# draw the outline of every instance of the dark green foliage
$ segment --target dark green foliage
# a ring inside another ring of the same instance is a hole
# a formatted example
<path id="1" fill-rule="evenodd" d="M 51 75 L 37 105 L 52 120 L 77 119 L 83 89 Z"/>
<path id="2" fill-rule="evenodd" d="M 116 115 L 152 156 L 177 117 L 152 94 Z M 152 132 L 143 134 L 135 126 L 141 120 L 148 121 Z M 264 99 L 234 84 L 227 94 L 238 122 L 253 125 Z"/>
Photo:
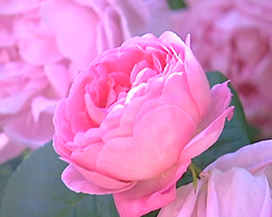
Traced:
<path id="1" fill-rule="evenodd" d="M 187 7 L 186 6 L 186 5 L 183 0 L 167 0 L 169 7 L 173 10 L 177 10 L 183 8 Z"/>
<path id="2" fill-rule="evenodd" d="M 10 179 L 4 192 L 5 194 L 0 212 L 0 217 L 85 217 L 118 217 L 117 212 L 112 197 L 108 195 L 104 196 L 97 196 L 75 193 L 66 188 L 62 182 L 60 177 L 61 173 L 67 164 L 58 159 L 57 155 L 53 149 L 50 142 L 43 147 L 37 150 L 19 166 Z"/>

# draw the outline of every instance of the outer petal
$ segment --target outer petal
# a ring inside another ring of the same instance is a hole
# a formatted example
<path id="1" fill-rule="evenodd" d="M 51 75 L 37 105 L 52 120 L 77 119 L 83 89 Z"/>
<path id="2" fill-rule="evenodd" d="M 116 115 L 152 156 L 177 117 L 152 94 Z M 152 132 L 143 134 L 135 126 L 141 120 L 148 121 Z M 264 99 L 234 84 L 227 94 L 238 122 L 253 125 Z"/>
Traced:
<path id="1" fill-rule="evenodd" d="M 206 181 L 200 180 L 199 179 L 196 191 L 194 189 L 192 184 L 189 184 L 181 187 L 177 189 L 177 195 L 175 201 L 164 207 L 163 207 L 159 213 L 158 217 L 196 217 L 193 215 L 195 208 L 199 202 L 198 197 L 200 193 L 200 191 L 206 188 L 205 185 Z M 206 208 L 199 210 L 199 213 L 200 211 L 202 215 L 201 217 L 205 217 Z M 205 194 L 206 194 L 205 190 L 204 190 Z"/>
<path id="2" fill-rule="evenodd" d="M 27 11 L 39 7 L 41 0 L 29 0 L 27 3 L 23 1 L 19 0 L 0 0 L 0 5 L 1 5 L 0 9 L 0 13 L 5 14 L 14 14 Z"/>
<path id="3" fill-rule="evenodd" d="M 124 38 L 126 39 L 131 37 L 132 36 L 142 34 L 147 21 L 148 12 L 146 7 L 143 1 L 139 0 L 136 0 L 132 2 L 129 0 L 108 0 L 113 8 L 117 11 L 121 19 L 122 26 L 123 28 L 122 29 L 124 33 Z"/>
<path id="4" fill-rule="evenodd" d="M 15 35 L 18 41 L 18 46 L 21 58 L 30 63 L 36 65 L 42 65 L 48 63 L 59 61 L 63 57 L 57 48 L 55 39 L 50 29 L 44 28 L 44 24 L 39 22 L 40 18 L 38 11 L 35 11 L 30 17 L 30 13 L 18 20 L 14 25 Z M 26 16 L 29 15 L 29 17 Z"/>
<path id="5" fill-rule="evenodd" d="M 33 98 L 31 105 L 31 108 L 33 116 L 35 122 L 38 122 L 40 116 L 43 112 L 54 115 L 54 111 L 56 106 L 59 101 L 60 100 L 50 100 L 47 98 L 40 96 Z"/>
<path id="6" fill-rule="evenodd" d="M 56 1 L 50 0 L 46 2 L 46 3 L 43 9 L 42 20 L 54 29 L 56 33 L 57 40 L 57 44 L 62 54 L 73 61 L 77 63 L 79 67 L 83 67 L 87 65 L 89 61 L 93 59 L 97 54 L 96 43 L 93 42 L 96 40 L 96 31 L 95 26 L 97 22 L 97 18 L 95 14 L 92 10 L 64 0 Z M 68 19 L 71 22 L 67 22 Z"/>
<path id="7" fill-rule="evenodd" d="M 254 217 L 258 216 L 263 217 L 269 217 L 271 212 L 271 207 L 270 188 L 266 178 L 263 174 L 259 176 L 255 176 L 251 175 L 248 171 L 242 168 L 233 168 L 223 173 L 216 170 L 212 171 L 212 175 L 209 179 L 207 191 L 207 216 L 216 217 L 230 217 L 243 216 Z"/>
<path id="8" fill-rule="evenodd" d="M 185 71 L 187 74 L 189 86 L 191 90 L 191 92 L 198 106 L 200 115 L 202 117 L 207 111 L 209 107 L 211 100 L 209 83 L 205 74 L 204 71 L 200 65 L 189 47 L 186 47 L 185 52 L 184 63 Z"/>
<path id="9" fill-rule="evenodd" d="M 227 83 L 222 83 L 224 84 L 214 86 L 212 90 L 212 101 L 208 110 L 208 113 L 204 116 L 202 121 L 199 127 L 202 131 L 195 136 L 187 145 L 184 149 L 181 158 L 186 157 L 192 158 L 198 155 L 209 148 L 213 144 L 217 141 L 224 127 L 225 120 L 228 116 L 229 120 L 232 117 L 234 106 L 227 108 L 229 104 L 230 100 L 231 94 L 227 86 Z"/>
<path id="10" fill-rule="evenodd" d="M 65 168 L 64 172 L 62 174 L 62 179 L 64 183 L 65 183 L 67 187 L 76 192 L 79 192 L 91 194 L 105 194 L 116 193 L 118 192 L 127 190 L 133 187 L 136 183 L 134 182 L 122 182 L 117 180 L 111 179 L 100 174 L 95 172 L 91 172 L 79 167 L 70 165 L 69 166 Z M 101 180 L 103 184 L 107 183 L 111 188 L 107 188 L 107 184 L 106 186 L 105 184 L 105 188 L 101 187 Z M 90 181 L 90 179 L 95 180 L 96 177 L 97 183 L 94 183 Z M 83 176 L 82 173 L 86 175 Z"/>
<path id="11" fill-rule="evenodd" d="M 5 114 L 15 114 L 25 109 L 27 106 L 29 100 L 38 93 L 42 92 L 43 90 L 48 84 L 47 80 L 44 78 L 43 71 L 38 67 L 34 67 L 30 65 L 19 62 L 9 62 L 0 68 L 1 72 L 0 73 L 0 86 L 1 84 L 0 93 L 1 97 L 0 104 L 0 113 Z"/>
<path id="12" fill-rule="evenodd" d="M 66 68 L 62 65 L 55 63 L 51 63 L 53 64 L 48 64 L 44 66 L 44 70 L 47 77 L 50 83 L 55 91 L 57 97 L 62 98 L 66 96 L 71 83 L 71 78 L 68 76 L 68 72 Z"/>
<path id="13" fill-rule="evenodd" d="M 31 111 L 26 112 L 20 113 L 12 118 L 12 120 L 7 123 L 4 127 L 4 132 L 8 135 L 12 142 L 13 141 L 22 144 L 28 147 L 36 148 L 44 144 L 52 139 L 52 135 L 54 134 L 54 129 L 52 121 L 52 114 L 44 113 L 40 114 L 39 121 L 40 122 L 35 122 L 33 117 Z"/>
<path id="14" fill-rule="evenodd" d="M 239 167 L 234 167 L 224 172 L 220 171 L 216 169 L 210 170 L 209 173 L 198 181 L 198 186 L 195 193 L 192 184 L 180 187 L 175 201 L 168 205 L 162 208 L 161 212 L 159 213 L 158 217 L 166 217 L 170 216 L 177 217 L 227 217 L 246 216 L 253 217 L 257 216 L 264 217 L 270 217 L 271 209 L 270 187 L 264 174 L 257 176 L 251 174 L 246 169 Z"/>
<path id="15" fill-rule="evenodd" d="M 211 92 L 211 98 L 212 100 L 208 110 L 206 114 L 202 117 L 201 122 L 198 126 L 198 130 L 196 131 L 200 132 L 203 130 L 209 125 L 218 117 L 225 112 L 226 109 L 228 108 L 231 101 L 232 94 L 229 88 L 228 87 L 228 81 L 221 84 L 217 84 L 212 87 Z M 229 120 L 230 118 L 231 120 L 232 116 L 230 113 Z"/>
<path id="16" fill-rule="evenodd" d="M 257 143 L 243 147 L 236 152 L 234 153 L 227 154 L 219 158 L 213 163 L 206 168 L 205 171 L 207 171 L 214 168 L 220 169 L 222 171 L 226 171 L 231 168 L 234 167 L 241 167 L 246 169 L 253 173 L 258 173 L 265 170 L 269 168 L 269 165 L 272 165 L 272 140 L 264 140 L 266 141 L 261 141 Z M 270 170 L 266 170 L 268 171 L 265 171 L 268 176 L 269 181 L 272 182 L 272 173 Z"/>
<path id="17" fill-rule="evenodd" d="M 170 202 L 173 201 L 176 195 L 176 182 L 186 170 L 189 164 L 190 164 L 190 160 L 174 166 L 168 170 L 154 178 L 142 181 L 140 181 L 130 190 L 122 192 L 123 193 L 114 194 L 114 198 L 117 209 L 119 213 L 120 217 L 125 217 L 129 216 L 132 217 L 136 217 L 141 216 L 151 211 L 159 208 L 164 206 Z"/>

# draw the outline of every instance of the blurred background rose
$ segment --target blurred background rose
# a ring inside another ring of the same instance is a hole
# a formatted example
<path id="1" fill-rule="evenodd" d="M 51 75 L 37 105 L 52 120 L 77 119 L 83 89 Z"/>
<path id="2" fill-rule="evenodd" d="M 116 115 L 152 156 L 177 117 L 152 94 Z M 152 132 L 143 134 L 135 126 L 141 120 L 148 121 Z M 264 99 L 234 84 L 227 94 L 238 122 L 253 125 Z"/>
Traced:
<path id="1" fill-rule="evenodd" d="M 172 20 L 175 31 L 184 38 L 189 31 L 192 35 L 192 48 L 196 56 L 206 71 L 217 70 L 221 72 L 231 79 L 232 83 L 238 92 L 245 110 L 246 115 L 250 123 L 261 130 L 261 134 L 255 139 L 266 138 L 272 138 L 272 117 L 271 113 L 272 107 L 272 99 L 271 95 L 272 89 L 272 18 L 272 2 L 268 0 L 255 1 L 251 0 L 186 0 L 188 8 L 173 12 L 172 16 Z"/>
<path id="2" fill-rule="evenodd" d="M 234 153 L 223 155 L 205 169 L 202 173 L 202 177 L 198 182 L 196 190 L 194 188 L 192 183 L 181 187 L 178 189 L 176 200 L 162 209 L 158 217 L 212 217 L 216 216 L 225 217 L 235 217 L 239 216 L 256 217 L 270 217 L 272 206 L 270 193 L 271 189 L 272 175 L 271 171 L 272 161 L 272 140 L 265 141 L 246 146 Z"/>
<path id="3" fill-rule="evenodd" d="M 81 68 L 85 66 L 95 57 L 104 50 L 118 46 L 126 39 L 136 35 L 151 32 L 158 35 L 166 29 L 169 22 L 167 20 L 169 11 L 166 1 L 162 0 L 137 1 L 104 0 L 93 2 L 81 0 L 34 0 L 28 1 L 8 0 L 0 0 L 0 111 L 0 164 L 18 155 L 27 147 L 32 149 L 40 146 L 52 139 L 53 131 L 52 118 L 55 106 L 59 100 L 67 95 L 71 84 Z"/>

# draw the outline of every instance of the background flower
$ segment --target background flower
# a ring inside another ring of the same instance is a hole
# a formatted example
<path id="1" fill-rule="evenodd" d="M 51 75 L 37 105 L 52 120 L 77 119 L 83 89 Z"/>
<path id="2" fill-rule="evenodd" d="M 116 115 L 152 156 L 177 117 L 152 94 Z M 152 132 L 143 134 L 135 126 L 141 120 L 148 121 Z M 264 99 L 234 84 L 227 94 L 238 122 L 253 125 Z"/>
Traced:
<path id="1" fill-rule="evenodd" d="M 184 38 L 189 31 L 192 35 L 192 48 L 200 62 L 206 71 L 216 70 L 220 71 L 230 78 L 239 95 L 245 110 L 246 115 L 250 123 L 261 129 L 261 135 L 257 138 L 272 138 L 272 118 L 271 114 L 272 104 L 271 92 L 272 68 L 272 17 L 270 16 L 272 9 L 272 5 L 271 1 L 267 0 L 258 1 L 250 0 L 241 1 L 237 0 L 200 0 L 188 1 L 187 2 L 188 8 L 177 12 L 173 13 L 172 19 L 175 31 Z"/>
<path id="2" fill-rule="evenodd" d="M 270 185 L 272 180 L 271 168 L 272 162 L 272 140 L 267 140 L 251 145 L 246 146 L 234 153 L 223 155 L 205 169 L 202 173 L 202 177 L 198 182 L 198 186 L 195 192 L 192 184 L 180 187 L 178 190 L 177 197 L 175 201 L 162 209 L 158 217 L 189 217 L 218 216 L 222 217 L 246 216 L 253 217 L 257 216 L 264 217 L 270 217 L 272 205 L 270 193 L 271 189 Z"/>
<path id="3" fill-rule="evenodd" d="M 63 160 L 67 161 L 69 165 L 62 174 L 63 181 L 71 190 L 92 194 L 106 194 L 113 193 L 117 208 L 121 216 L 139 216 L 164 206 L 175 198 L 176 182 L 186 170 L 192 158 L 200 154 L 212 145 L 218 138 L 223 128 L 226 117 L 231 118 L 233 107 L 229 107 L 231 95 L 226 83 L 216 85 L 210 90 L 208 81 L 203 70 L 194 57 L 189 46 L 189 36 L 186 44 L 176 35 L 171 32 L 166 32 L 157 38 L 150 34 L 129 39 L 119 48 L 107 51 L 93 60 L 91 64 L 81 72 L 75 81 L 67 98 L 61 101 L 57 108 L 54 118 L 56 132 L 54 138 L 54 147 Z"/>
<path id="4" fill-rule="evenodd" d="M 166 27 L 166 22 L 162 25 L 153 25 L 160 22 L 161 18 L 152 16 L 159 13 L 167 14 L 169 10 L 165 1 L 160 0 L 140 1 L 119 1 L 105 0 L 97 2 L 92 2 L 80 0 L 68 0 L 64 1 L 48 0 L 34 0 L 27 2 L 14 0 L 10 1 L 1 0 L 0 17 L 0 129 L 9 142 L 0 142 L 0 164 L 17 155 L 26 147 L 35 148 L 41 146 L 52 138 L 54 132 L 52 117 L 56 103 L 67 94 L 71 84 L 81 68 L 85 66 L 102 51 L 118 46 L 126 39 L 134 35 L 145 33 L 148 29 L 159 35 Z M 152 7 L 150 3 L 154 3 L 157 7 Z"/>

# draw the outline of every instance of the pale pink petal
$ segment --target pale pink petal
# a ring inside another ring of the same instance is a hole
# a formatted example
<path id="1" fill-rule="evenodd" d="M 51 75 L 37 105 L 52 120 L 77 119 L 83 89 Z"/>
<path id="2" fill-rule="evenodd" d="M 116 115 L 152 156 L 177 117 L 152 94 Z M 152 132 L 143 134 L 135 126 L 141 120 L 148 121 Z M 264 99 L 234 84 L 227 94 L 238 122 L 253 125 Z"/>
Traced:
<path id="1" fill-rule="evenodd" d="M 0 22 L 1 26 L 0 37 L 0 46 L 3 47 L 7 47 L 12 46 L 15 44 L 16 38 L 13 32 L 13 26 L 14 18 L 15 17 L 11 16 L 0 15 Z M 4 62 L 1 57 L 3 51 L 0 51 L 0 62 Z"/>
<path id="2" fill-rule="evenodd" d="M 9 139 L 6 134 L 2 133 L 0 135 L 0 165 L 18 156 L 24 151 L 25 147 L 9 141 Z"/>
<path id="3" fill-rule="evenodd" d="M 121 45 L 124 39 L 123 33 L 122 32 L 120 28 L 121 23 L 120 18 L 116 12 L 111 7 L 107 7 L 107 9 L 102 13 L 100 22 L 98 22 L 97 27 L 97 48 L 99 53 L 101 53 L 106 50 L 110 48 L 113 48 Z"/>
<path id="4" fill-rule="evenodd" d="M 200 191 L 205 183 L 203 180 L 199 180 L 197 184 L 197 188 L 196 191 L 195 191 L 192 183 L 181 187 L 177 189 L 177 195 L 175 201 L 172 202 L 166 206 L 162 208 L 158 215 L 158 217 L 194 217 L 193 213 L 196 205 L 201 202 L 198 198 Z M 205 213 L 206 209 L 201 209 L 200 211 L 202 216 L 200 217 L 206 217 Z"/>
<path id="5" fill-rule="evenodd" d="M 119 15 L 120 16 L 122 29 L 124 33 L 124 39 L 127 39 L 133 36 L 138 35 L 143 33 L 148 17 L 148 12 L 146 7 L 143 1 L 136 0 L 132 2 L 129 0 L 108 0 L 111 6 L 112 7 L 116 10 Z"/>
<path id="6" fill-rule="evenodd" d="M 272 164 L 272 158 L 271 160 L 272 152 L 272 140 L 265 140 L 254 144 L 246 146 L 238 150 L 237 152 L 228 154 L 221 157 L 213 163 L 206 168 L 205 171 L 215 168 L 219 169 L 224 172 L 228 170 L 233 167 L 241 167 L 246 169 L 253 173 L 259 173 L 259 171 L 265 171 L 268 166 Z M 270 170 L 269 170 L 265 173 L 267 173 L 268 177 L 272 177 Z"/>
<path id="7" fill-rule="evenodd" d="M 17 13 L 29 11 L 40 6 L 41 2 L 41 0 L 29 0 L 27 3 L 23 1 L 19 0 L 0 0 L 0 5 L 1 5 L 0 9 L 0 13 L 3 14 L 17 14 Z"/>
<path id="8" fill-rule="evenodd" d="M 62 56 L 57 47 L 56 42 L 54 37 L 49 34 L 51 34 L 50 30 L 47 34 L 45 30 L 41 31 L 40 28 L 40 23 L 36 21 L 39 17 L 38 11 L 35 18 L 23 18 L 16 22 L 14 26 L 16 38 L 17 38 L 19 51 L 21 58 L 31 64 L 40 65 L 53 62 L 58 61 L 62 58 Z"/>
<path id="9" fill-rule="evenodd" d="M 38 67 L 34 67 L 30 65 L 26 64 L 22 62 L 9 62 L 1 67 L 0 82 L 0 95 L 2 96 L 0 102 L 0 112 L 3 114 L 13 114 L 17 113 L 21 110 L 25 109 L 30 99 L 40 92 L 46 87 L 48 83 L 43 74 L 43 71 Z"/>
<path id="10" fill-rule="evenodd" d="M 43 112 L 45 112 L 53 115 L 56 106 L 59 101 L 60 100 L 51 100 L 42 96 L 38 96 L 34 98 L 31 103 L 31 108 L 33 116 L 35 122 L 38 122 L 40 115 Z"/>
<path id="11" fill-rule="evenodd" d="M 229 170 L 224 173 L 215 171 L 212 171 L 211 176 L 208 183 L 207 196 L 207 216 L 230 217 L 243 216 L 254 217 L 258 216 L 263 217 L 270 216 L 271 211 L 271 207 L 270 188 L 267 181 L 266 177 L 264 175 L 256 176 L 251 175 L 248 171 L 242 168 L 234 168 Z"/>
<path id="12" fill-rule="evenodd" d="M 97 54 L 96 43 L 96 24 L 98 19 L 96 15 L 91 8 L 83 7 L 74 3 L 70 1 L 62 0 L 58 1 L 50 0 L 46 2 L 43 8 L 42 15 L 42 20 L 50 26 L 54 30 L 56 34 L 57 44 L 59 49 L 62 53 L 65 56 L 76 63 L 81 68 L 86 66 Z"/>
<path id="13" fill-rule="evenodd" d="M 40 114 L 39 121 L 35 122 L 34 118 L 30 110 L 26 112 L 24 112 L 20 113 L 12 118 L 13 119 L 6 124 L 5 124 L 4 128 L 4 132 L 7 134 L 11 141 L 24 145 L 28 147 L 36 148 L 43 145 L 51 140 L 54 133 L 54 129 L 52 121 L 52 114 L 44 113 Z"/>
<path id="14" fill-rule="evenodd" d="M 46 64 L 44 67 L 44 71 L 47 77 L 55 92 L 55 96 L 61 98 L 67 96 L 68 92 L 68 90 L 70 87 L 72 79 L 70 78 L 68 70 L 62 65 L 57 63 L 53 63 L 51 64 Z"/>

